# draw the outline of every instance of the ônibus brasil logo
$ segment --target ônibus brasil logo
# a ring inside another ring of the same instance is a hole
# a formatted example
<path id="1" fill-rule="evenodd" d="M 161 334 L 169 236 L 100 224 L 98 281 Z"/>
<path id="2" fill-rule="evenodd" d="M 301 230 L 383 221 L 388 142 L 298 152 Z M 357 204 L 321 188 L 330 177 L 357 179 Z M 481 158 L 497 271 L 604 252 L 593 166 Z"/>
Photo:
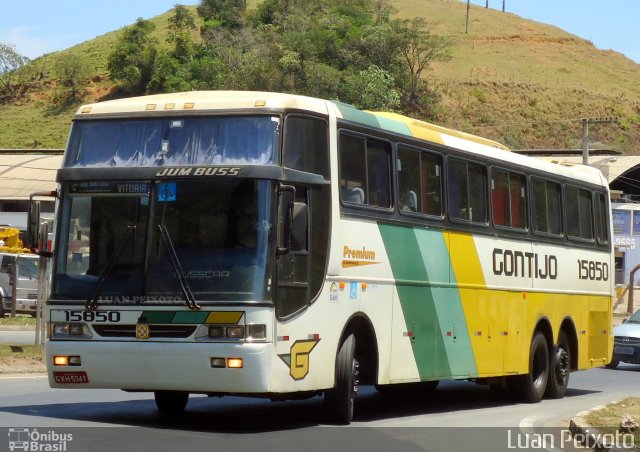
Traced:
<path id="1" fill-rule="evenodd" d="M 72 441 L 73 437 L 72 433 L 58 433 L 52 430 L 41 432 L 34 428 L 9 428 L 8 434 L 9 448 L 11 452 L 16 451 L 59 452 L 63 452 L 67 451 L 67 444 Z"/>

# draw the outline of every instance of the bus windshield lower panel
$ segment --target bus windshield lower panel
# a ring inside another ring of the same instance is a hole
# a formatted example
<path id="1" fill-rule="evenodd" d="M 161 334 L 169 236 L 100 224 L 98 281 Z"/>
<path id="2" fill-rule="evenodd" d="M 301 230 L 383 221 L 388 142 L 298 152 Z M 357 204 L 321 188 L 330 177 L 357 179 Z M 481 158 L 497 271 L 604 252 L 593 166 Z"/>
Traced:
<path id="1" fill-rule="evenodd" d="M 116 304 L 179 304 L 185 301 L 179 278 L 180 272 L 198 303 L 226 301 L 243 302 L 271 302 L 270 238 L 272 222 L 272 182 L 246 179 L 208 181 L 182 180 L 152 184 L 148 182 L 121 182 L 76 183 L 67 191 L 60 225 L 61 229 L 51 299 L 86 301 L 94 297 L 99 305 Z M 171 259 L 170 246 L 174 248 L 179 267 Z M 168 234 L 163 238 L 160 232 L 163 226 Z M 130 193 L 124 194 L 113 193 L 117 190 Z"/>

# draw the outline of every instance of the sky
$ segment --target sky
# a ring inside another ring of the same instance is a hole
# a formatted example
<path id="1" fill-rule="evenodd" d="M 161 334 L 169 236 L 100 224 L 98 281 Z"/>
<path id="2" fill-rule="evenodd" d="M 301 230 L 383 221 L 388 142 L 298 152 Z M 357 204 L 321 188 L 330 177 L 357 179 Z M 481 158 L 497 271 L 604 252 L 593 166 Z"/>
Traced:
<path id="1" fill-rule="evenodd" d="M 197 0 L 20 0 L 4 0 L 0 19 L 0 42 L 12 44 L 20 54 L 33 58 L 43 54 L 64 49 L 135 22 L 138 17 L 147 19 L 171 9 L 177 3 L 188 5 L 199 4 Z M 604 50 L 613 49 L 640 63 L 640 41 L 637 37 L 638 21 L 640 17 L 640 0 L 505 0 L 507 11 L 532 20 L 554 25 L 580 37 L 591 40 L 596 47 Z M 502 0 L 489 0 L 489 8 L 502 9 Z M 485 6 L 485 0 L 471 0 L 472 4 Z"/>

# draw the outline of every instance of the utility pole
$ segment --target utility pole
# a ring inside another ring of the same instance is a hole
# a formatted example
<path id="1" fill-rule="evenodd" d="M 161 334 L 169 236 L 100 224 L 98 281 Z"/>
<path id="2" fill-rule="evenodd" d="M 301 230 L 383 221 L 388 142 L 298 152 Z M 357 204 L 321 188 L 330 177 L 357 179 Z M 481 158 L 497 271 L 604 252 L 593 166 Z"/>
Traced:
<path id="1" fill-rule="evenodd" d="M 470 0 L 467 0 L 467 8 L 466 21 L 465 34 L 468 34 L 469 26 L 469 20 L 470 4 Z"/>
<path id="2" fill-rule="evenodd" d="M 486 0 L 486 3 L 485 8 L 488 8 L 489 4 L 489 0 Z"/>
<path id="3" fill-rule="evenodd" d="M 589 124 L 610 124 L 618 122 L 614 117 L 610 117 L 608 118 L 585 118 L 581 120 L 583 131 L 582 146 L 583 164 L 588 166 L 589 162 Z"/>
<path id="4" fill-rule="evenodd" d="M 505 12 L 505 1 L 507 0 L 503 0 L 502 3 L 502 12 Z"/>

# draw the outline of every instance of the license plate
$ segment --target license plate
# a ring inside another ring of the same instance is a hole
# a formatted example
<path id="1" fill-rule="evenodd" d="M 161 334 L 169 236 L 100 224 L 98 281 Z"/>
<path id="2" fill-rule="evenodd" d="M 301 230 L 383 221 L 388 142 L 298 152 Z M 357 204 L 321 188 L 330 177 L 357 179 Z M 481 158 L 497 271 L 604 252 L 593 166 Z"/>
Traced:
<path id="1" fill-rule="evenodd" d="M 615 346 L 615 348 L 614 352 L 617 354 L 633 355 L 634 353 L 634 349 L 633 347 L 623 346 Z"/>
<path id="2" fill-rule="evenodd" d="M 87 374 L 85 371 L 78 371 L 76 372 L 54 372 L 53 374 L 55 382 L 59 384 L 85 384 L 89 382 Z"/>

